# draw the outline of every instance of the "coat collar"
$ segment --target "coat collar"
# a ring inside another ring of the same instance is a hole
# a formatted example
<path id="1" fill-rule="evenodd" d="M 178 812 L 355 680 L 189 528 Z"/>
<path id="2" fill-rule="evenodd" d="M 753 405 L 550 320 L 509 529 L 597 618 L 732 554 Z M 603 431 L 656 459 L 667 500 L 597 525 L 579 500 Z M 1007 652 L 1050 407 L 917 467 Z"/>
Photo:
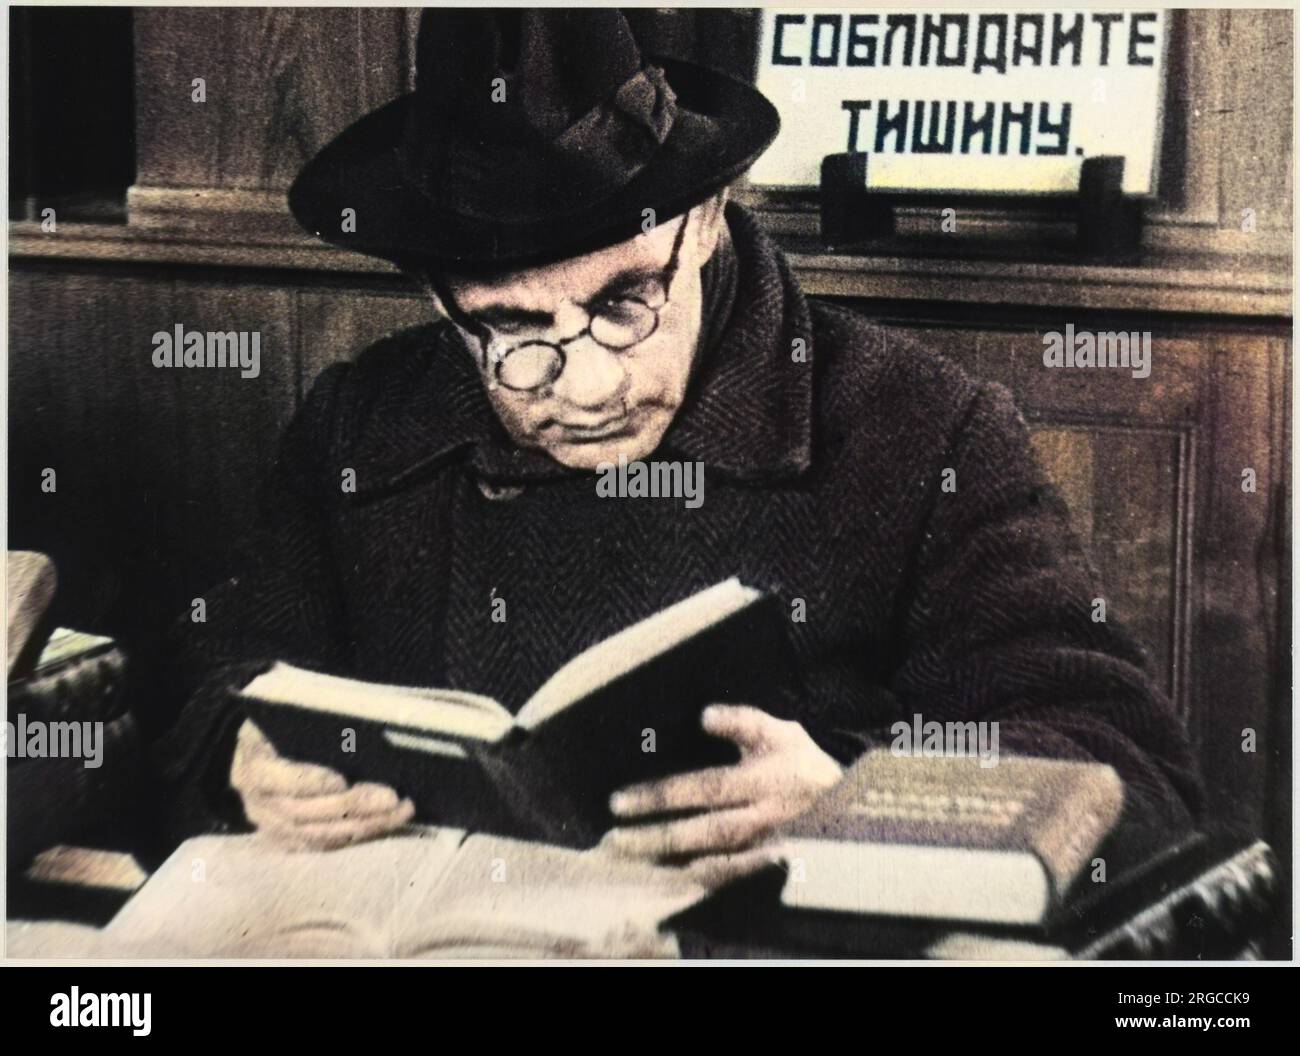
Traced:
<path id="1" fill-rule="evenodd" d="M 705 268 L 705 323 L 701 349 L 685 401 L 654 457 L 702 461 L 706 467 L 745 481 L 783 480 L 802 473 L 810 465 L 812 422 L 812 329 L 808 306 L 781 254 L 746 210 L 732 203 L 726 213 L 730 236 Z M 404 356 L 402 376 L 389 382 L 354 451 L 359 493 L 391 490 L 425 474 L 463 451 L 482 479 L 503 485 L 579 475 L 540 452 L 520 449 L 511 442 L 492 411 L 478 373 L 452 327 L 441 325 L 417 332 L 424 338 L 418 356 Z M 804 341 L 802 362 L 792 357 L 798 340 Z"/>

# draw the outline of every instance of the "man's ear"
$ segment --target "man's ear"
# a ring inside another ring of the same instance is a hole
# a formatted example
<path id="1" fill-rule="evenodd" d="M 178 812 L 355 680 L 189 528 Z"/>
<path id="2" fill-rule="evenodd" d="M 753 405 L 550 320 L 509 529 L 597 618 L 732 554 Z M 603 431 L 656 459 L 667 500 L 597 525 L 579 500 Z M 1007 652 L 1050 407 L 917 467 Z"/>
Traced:
<path id="1" fill-rule="evenodd" d="M 410 269 L 407 274 L 420 286 L 432 305 L 436 316 L 449 322 L 460 336 L 465 347 L 478 361 L 476 336 L 465 329 L 453 314 L 446 307 L 434 281 L 425 269 Z"/>
<path id="2" fill-rule="evenodd" d="M 699 223 L 697 238 L 697 259 L 702 263 L 709 259 L 716 248 L 725 225 L 724 211 L 728 196 L 728 189 L 725 188 L 698 207 Z"/>
<path id="3" fill-rule="evenodd" d="M 452 322 L 456 326 L 458 330 L 461 329 L 446 308 L 438 292 L 430 282 L 426 281 L 422 284 L 426 295 L 431 302 L 435 312 L 438 316 Z"/>
<path id="4" fill-rule="evenodd" d="M 407 275 L 420 289 L 424 295 L 432 305 L 436 316 L 443 318 L 450 319 L 450 314 L 446 309 L 432 279 L 426 270 L 422 268 L 412 267 L 404 269 Z"/>
<path id="5" fill-rule="evenodd" d="M 432 305 L 436 316 L 451 322 L 458 332 L 468 340 L 472 335 L 468 334 L 457 318 L 448 310 L 434 280 L 427 270 L 421 268 L 408 271 L 408 275 L 416 282 Z"/>

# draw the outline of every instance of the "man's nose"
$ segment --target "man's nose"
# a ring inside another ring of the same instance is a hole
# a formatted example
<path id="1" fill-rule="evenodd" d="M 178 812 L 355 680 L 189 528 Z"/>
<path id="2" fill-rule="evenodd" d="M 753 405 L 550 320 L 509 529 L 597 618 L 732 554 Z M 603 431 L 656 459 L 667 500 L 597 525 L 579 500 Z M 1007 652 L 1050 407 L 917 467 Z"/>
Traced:
<path id="1" fill-rule="evenodd" d="M 618 355 L 586 337 L 566 347 L 566 366 L 552 387 L 556 397 L 575 406 L 590 409 L 599 409 L 614 403 L 625 394 L 628 380 L 625 365 Z"/>

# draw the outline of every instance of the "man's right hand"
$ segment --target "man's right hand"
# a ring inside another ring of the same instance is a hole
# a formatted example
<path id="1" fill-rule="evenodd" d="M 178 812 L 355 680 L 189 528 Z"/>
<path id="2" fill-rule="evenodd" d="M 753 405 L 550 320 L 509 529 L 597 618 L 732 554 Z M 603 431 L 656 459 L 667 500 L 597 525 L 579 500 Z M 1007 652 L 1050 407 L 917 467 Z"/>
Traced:
<path id="1" fill-rule="evenodd" d="M 231 786 L 240 794 L 248 820 L 262 833 L 284 847 L 297 850 L 323 850 L 332 849 L 384 835 L 404 825 L 415 814 L 412 801 L 400 799 L 392 788 L 375 783 L 359 783 L 350 787 L 342 775 L 328 767 L 283 759 L 256 725 L 247 719 L 239 730 L 231 771 Z"/>

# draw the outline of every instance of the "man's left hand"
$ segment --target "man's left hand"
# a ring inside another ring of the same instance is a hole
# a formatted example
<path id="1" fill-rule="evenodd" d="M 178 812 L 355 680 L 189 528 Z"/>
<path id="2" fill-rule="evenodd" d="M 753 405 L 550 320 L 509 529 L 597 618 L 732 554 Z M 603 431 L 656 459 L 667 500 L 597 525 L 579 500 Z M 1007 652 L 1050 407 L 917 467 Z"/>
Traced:
<path id="1" fill-rule="evenodd" d="M 750 706 L 712 705 L 703 712 L 702 725 L 708 733 L 734 741 L 742 755 L 737 764 L 696 771 L 626 788 L 611 796 L 610 810 L 618 818 L 634 822 L 611 829 L 601 844 L 619 854 L 647 859 L 690 858 L 690 871 L 709 887 L 760 867 L 771 860 L 769 852 L 758 845 L 777 827 L 802 813 L 820 793 L 837 782 L 844 773 L 840 765 L 820 749 L 798 722 L 781 720 Z M 686 818 L 653 824 L 634 824 L 637 817 L 686 810 L 704 811 Z"/>

